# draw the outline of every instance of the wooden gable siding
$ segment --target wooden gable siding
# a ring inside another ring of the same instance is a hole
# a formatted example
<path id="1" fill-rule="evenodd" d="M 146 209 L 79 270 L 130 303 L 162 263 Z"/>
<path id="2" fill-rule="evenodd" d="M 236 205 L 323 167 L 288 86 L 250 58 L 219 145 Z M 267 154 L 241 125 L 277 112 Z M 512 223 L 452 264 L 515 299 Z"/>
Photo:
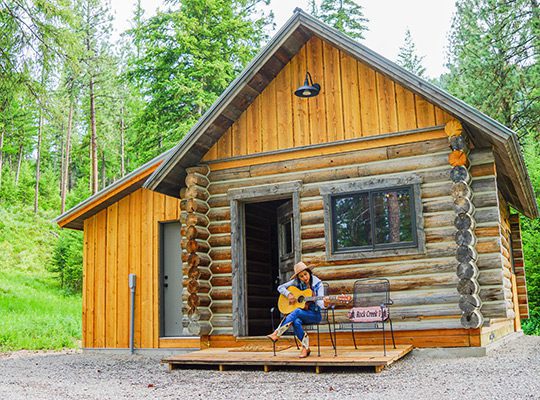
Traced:
<path id="1" fill-rule="evenodd" d="M 226 132 L 204 157 L 205 161 L 323 143 L 436 126 L 445 124 L 451 117 L 445 112 L 343 52 L 314 36 L 300 50 L 230 128 Z M 304 99 L 294 96 L 293 91 L 304 82 L 306 70 L 310 72 L 314 81 L 321 84 L 322 90 L 316 98 Z"/>
<path id="2" fill-rule="evenodd" d="M 135 348 L 157 348 L 159 344 L 159 304 L 158 297 L 159 253 L 159 222 L 179 220 L 179 203 L 177 199 L 144 189 L 139 189 L 84 221 L 84 247 L 83 300 L 83 348 L 129 348 L 129 328 L 130 294 L 128 286 L 128 276 L 131 272 L 137 275 L 137 282 L 135 306 Z"/>

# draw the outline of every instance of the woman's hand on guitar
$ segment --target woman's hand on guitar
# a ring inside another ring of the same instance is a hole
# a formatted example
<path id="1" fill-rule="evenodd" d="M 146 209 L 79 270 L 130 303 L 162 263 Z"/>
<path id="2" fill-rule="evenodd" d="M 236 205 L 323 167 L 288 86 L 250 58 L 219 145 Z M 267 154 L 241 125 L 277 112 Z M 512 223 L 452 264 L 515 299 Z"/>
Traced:
<path id="1" fill-rule="evenodd" d="M 289 304 L 293 305 L 292 304 L 296 303 L 296 300 L 295 296 L 291 293 L 290 292 L 288 296 Z"/>
<path id="2" fill-rule="evenodd" d="M 325 309 L 326 308 L 330 305 L 330 300 L 328 296 L 325 296 L 323 299 Z"/>

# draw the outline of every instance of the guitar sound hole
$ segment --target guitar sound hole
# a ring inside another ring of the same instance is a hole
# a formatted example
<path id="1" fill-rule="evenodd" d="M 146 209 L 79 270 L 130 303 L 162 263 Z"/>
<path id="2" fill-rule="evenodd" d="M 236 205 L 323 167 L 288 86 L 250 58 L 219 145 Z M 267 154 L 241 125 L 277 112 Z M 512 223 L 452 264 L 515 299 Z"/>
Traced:
<path id="1" fill-rule="evenodd" d="M 297 302 L 301 303 L 304 302 L 304 296 L 300 296 L 297 300 Z"/>

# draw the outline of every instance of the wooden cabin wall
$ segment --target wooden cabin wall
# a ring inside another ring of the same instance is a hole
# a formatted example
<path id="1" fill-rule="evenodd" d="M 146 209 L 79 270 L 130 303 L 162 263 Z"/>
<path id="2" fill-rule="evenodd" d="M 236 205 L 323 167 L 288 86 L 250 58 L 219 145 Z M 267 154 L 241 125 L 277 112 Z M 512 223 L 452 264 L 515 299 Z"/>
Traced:
<path id="1" fill-rule="evenodd" d="M 519 214 L 510 214 L 511 239 L 511 243 L 513 259 L 514 271 L 516 279 L 520 318 L 525 319 L 529 318 L 529 312 L 527 290 L 525 271 L 523 249 Z"/>
<path id="2" fill-rule="evenodd" d="M 391 282 L 394 301 L 393 316 L 394 328 L 404 330 L 452 328 L 461 328 L 458 301 L 454 235 L 455 231 L 453 224 L 455 215 L 451 198 L 448 162 L 449 147 L 443 132 L 442 139 L 427 140 L 421 143 L 396 145 L 345 153 L 299 159 L 292 158 L 280 162 L 217 170 L 210 170 L 209 201 L 211 209 L 207 215 L 209 219 L 210 241 L 220 241 L 220 247 L 212 248 L 212 318 L 220 319 L 219 327 L 214 327 L 213 334 L 232 334 L 232 275 L 230 237 L 230 207 L 227 193 L 228 189 L 264 184 L 300 180 L 304 183 L 300 196 L 302 259 L 314 268 L 314 272 L 322 279 L 329 282 L 335 292 L 351 291 L 354 280 L 366 277 L 388 277 Z M 405 171 L 417 173 L 423 180 L 421 187 L 427 250 L 425 255 L 378 258 L 347 261 L 327 261 L 325 253 L 323 203 L 319 190 L 321 184 L 339 180 L 371 176 L 383 177 Z M 484 284 L 497 285 L 501 277 L 486 273 Z M 491 210 L 478 210 L 480 218 Z M 230 322 L 227 327 L 223 322 L 227 318 Z M 338 312 L 343 318 L 345 309 Z"/>
<path id="3" fill-rule="evenodd" d="M 512 295 L 511 273 L 508 248 L 504 246 L 508 243 L 506 233 L 507 229 L 501 205 L 497 182 L 494 154 L 490 148 L 480 150 L 473 150 L 470 155 L 471 164 L 473 199 L 475 210 L 476 227 L 475 232 L 477 239 L 476 249 L 478 253 L 478 259 L 477 263 L 479 270 L 478 282 L 481 288 L 480 295 L 482 302 L 481 313 L 488 324 L 491 319 L 514 318 Z"/>
<path id="4" fill-rule="evenodd" d="M 159 222 L 179 220 L 179 203 L 177 199 L 144 189 L 139 189 L 84 221 L 83 319 L 83 348 L 129 348 L 129 338 L 130 291 L 128 285 L 128 276 L 131 272 L 137 275 L 137 282 L 135 306 L 135 333 L 134 342 L 136 348 L 157 348 L 159 336 L 159 312 L 158 289 L 159 259 Z"/>
<path id="5" fill-rule="evenodd" d="M 506 295 L 507 314 L 508 318 L 516 318 L 516 323 L 519 329 L 521 328 L 519 315 L 519 308 L 517 282 L 513 266 L 512 247 L 510 213 L 509 205 L 499 192 L 499 204 L 501 223 L 501 251 L 503 262 L 504 284 L 507 296 Z"/>
<path id="6" fill-rule="evenodd" d="M 450 115 L 360 62 L 314 36 L 302 48 L 211 149 L 202 160 L 207 161 L 237 156 L 318 144 L 442 125 L 451 119 Z M 304 80 L 306 70 L 310 71 L 314 81 L 320 83 L 322 88 L 319 95 L 308 100 L 299 98 L 292 93 Z"/>

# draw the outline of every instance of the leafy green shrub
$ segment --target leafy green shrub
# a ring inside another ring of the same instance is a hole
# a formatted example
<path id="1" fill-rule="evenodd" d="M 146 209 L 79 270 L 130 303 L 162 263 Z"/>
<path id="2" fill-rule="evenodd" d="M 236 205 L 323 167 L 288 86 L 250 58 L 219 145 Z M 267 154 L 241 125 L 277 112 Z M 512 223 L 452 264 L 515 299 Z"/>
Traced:
<path id="1" fill-rule="evenodd" d="M 528 335 L 535 335 L 540 336 L 540 313 L 536 311 L 532 312 L 531 313 L 530 318 L 526 320 L 523 321 L 522 326 L 523 332 Z"/>
<path id="2" fill-rule="evenodd" d="M 51 262 L 48 266 L 48 270 L 56 274 L 59 278 L 61 287 L 67 291 L 73 293 L 77 293 L 81 291 L 82 285 L 82 277 L 83 261 L 82 256 L 83 252 L 82 233 L 78 231 L 66 230 L 62 230 L 54 248 Z"/>

